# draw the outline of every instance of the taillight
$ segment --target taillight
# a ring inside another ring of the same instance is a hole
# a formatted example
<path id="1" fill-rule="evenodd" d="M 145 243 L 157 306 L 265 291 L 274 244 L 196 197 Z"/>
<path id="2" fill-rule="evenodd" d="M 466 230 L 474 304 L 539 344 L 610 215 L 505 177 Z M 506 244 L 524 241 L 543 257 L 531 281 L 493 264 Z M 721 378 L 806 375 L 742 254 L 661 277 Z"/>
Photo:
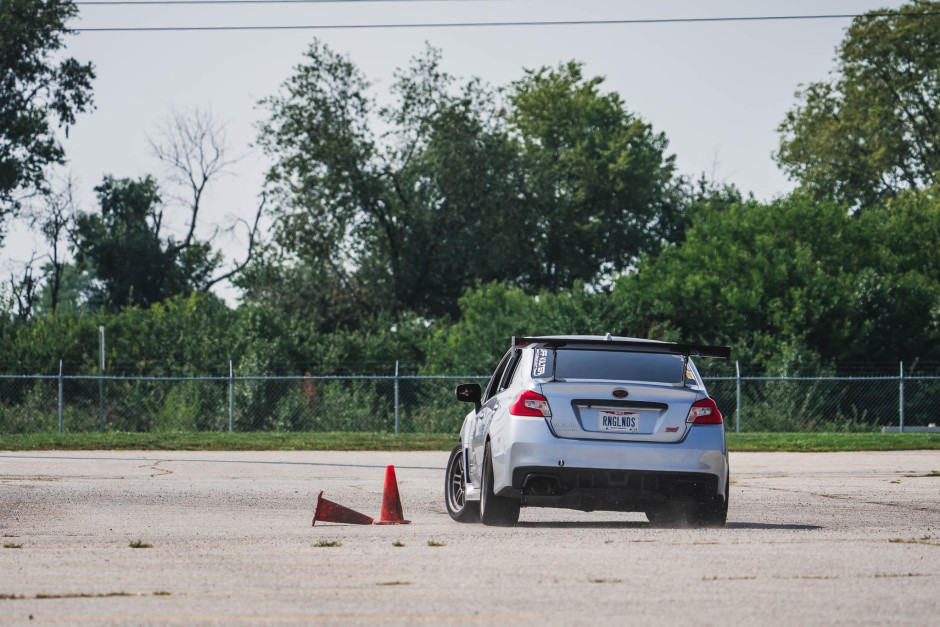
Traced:
<path id="1" fill-rule="evenodd" d="M 694 402 L 687 418 L 687 423 L 700 424 L 722 424 L 722 416 L 717 407 L 715 401 L 710 397 Z"/>
<path id="2" fill-rule="evenodd" d="M 530 390 L 526 390 L 519 394 L 509 410 L 510 414 L 516 416 L 524 416 L 551 417 L 551 411 L 547 399 L 542 395 Z"/>

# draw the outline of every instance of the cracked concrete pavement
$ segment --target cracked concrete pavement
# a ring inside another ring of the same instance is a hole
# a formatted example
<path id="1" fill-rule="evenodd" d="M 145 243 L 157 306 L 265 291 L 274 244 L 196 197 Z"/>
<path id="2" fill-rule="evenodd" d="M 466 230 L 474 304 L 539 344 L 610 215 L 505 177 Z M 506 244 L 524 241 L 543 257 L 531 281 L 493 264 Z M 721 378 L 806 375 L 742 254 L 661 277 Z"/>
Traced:
<path id="1" fill-rule="evenodd" d="M 730 520 L 725 529 L 660 528 L 648 524 L 642 514 L 524 509 L 517 527 L 505 529 L 452 522 L 443 507 L 444 452 L 0 452 L 0 623 L 134 624 L 475 623 L 595 625 L 608 624 L 938 624 L 940 605 L 940 451 L 840 453 L 733 453 Z M 379 516 L 385 464 L 395 464 L 407 525 L 355 526 L 311 522 L 317 494 L 371 516 Z M 153 548 L 130 548 L 137 539 Z"/>

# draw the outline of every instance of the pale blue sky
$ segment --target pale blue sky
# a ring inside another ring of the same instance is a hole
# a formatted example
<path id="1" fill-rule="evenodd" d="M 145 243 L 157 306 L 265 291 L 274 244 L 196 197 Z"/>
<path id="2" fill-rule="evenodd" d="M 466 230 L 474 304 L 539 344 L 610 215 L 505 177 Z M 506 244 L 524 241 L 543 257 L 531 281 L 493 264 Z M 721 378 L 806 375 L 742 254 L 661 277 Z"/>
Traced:
<path id="1" fill-rule="evenodd" d="M 253 214 L 266 165 L 259 151 L 249 152 L 262 111 L 255 107 L 258 100 L 274 92 L 289 75 L 314 36 L 351 57 L 375 83 L 380 96 L 388 89 L 394 69 L 422 50 L 425 41 L 442 49 L 444 69 L 458 76 L 476 75 L 495 85 L 509 83 L 529 68 L 575 59 L 584 61 L 588 75 L 606 75 L 605 89 L 619 91 L 627 106 L 668 136 L 681 173 L 694 176 L 704 172 L 766 200 L 793 188 L 770 159 L 777 142 L 776 127 L 792 104 L 799 84 L 824 78 L 833 66 L 832 56 L 850 20 L 815 21 L 431 29 L 222 32 L 84 33 L 68 39 L 68 54 L 94 62 L 98 76 L 94 86 L 97 111 L 80 117 L 65 143 L 70 169 L 78 178 L 86 208 L 93 207 L 92 189 L 106 172 L 120 177 L 162 173 L 148 149 L 147 137 L 171 108 L 208 107 L 226 123 L 233 153 L 250 153 L 211 189 L 202 234 Z M 678 17 L 850 13 L 900 6 L 901 2 L 854 0 L 738 0 L 637 2 L 626 0 L 486 0 L 468 1 L 134 7 L 83 7 L 75 27 L 428 22 L 662 18 Z M 0 258 L 10 270 L 43 246 L 21 228 L 7 236 Z M 220 236 L 218 243 L 226 254 L 241 254 L 238 238 Z"/>

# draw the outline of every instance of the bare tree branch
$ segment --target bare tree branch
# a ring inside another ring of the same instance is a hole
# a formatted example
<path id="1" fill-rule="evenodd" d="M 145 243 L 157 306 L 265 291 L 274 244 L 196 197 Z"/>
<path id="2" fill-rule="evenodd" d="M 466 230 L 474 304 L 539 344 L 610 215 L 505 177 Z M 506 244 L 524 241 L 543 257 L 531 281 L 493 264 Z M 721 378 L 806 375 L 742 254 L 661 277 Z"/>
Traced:
<path id="1" fill-rule="evenodd" d="M 40 297 L 41 278 L 37 279 L 33 274 L 36 257 L 35 251 L 25 264 L 22 278 L 18 278 L 14 273 L 10 273 L 10 280 L 11 294 L 15 302 L 17 319 L 23 322 L 28 321 L 32 316 L 33 311 Z"/>
<path id="2" fill-rule="evenodd" d="M 266 194 L 262 191 L 261 199 L 254 218 L 253 224 L 249 226 L 246 220 L 239 219 L 236 224 L 240 223 L 249 228 L 248 233 L 249 237 L 247 253 L 245 258 L 241 263 L 237 263 L 231 270 L 210 280 L 202 287 L 201 291 L 206 292 L 213 286 L 222 281 L 229 279 L 244 270 L 252 259 L 257 239 L 257 233 L 260 221 L 266 201 Z"/>
<path id="3" fill-rule="evenodd" d="M 49 247 L 49 252 L 37 258 L 34 252 L 29 264 L 44 258 L 51 267 L 39 277 L 39 281 L 48 280 L 50 292 L 50 313 L 54 314 L 58 308 L 62 276 L 67 262 L 65 242 L 70 239 L 72 222 L 76 213 L 74 194 L 77 184 L 74 176 L 70 173 L 64 178 L 56 178 L 48 194 L 43 196 L 41 206 L 33 206 L 28 215 L 28 223 L 31 229 L 39 230 Z"/>
<path id="4" fill-rule="evenodd" d="M 52 266 L 51 270 L 50 287 L 50 313 L 55 314 L 58 307 L 62 276 L 66 265 L 65 252 L 60 245 L 63 235 L 67 236 L 76 212 L 74 197 L 75 179 L 71 174 L 66 178 L 63 190 L 50 196 L 47 201 L 47 215 L 42 227 L 42 231 L 51 249 L 48 256 Z"/>
<path id="5" fill-rule="evenodd" d="M 226 173 L 228 167 L 236 163 L 240 158 L 229 158 L 224 124 L 214 118 L 211 111 L 195 108 L 189 112 L 173 111 L 160 127 L 156 138 L 149 138 L 152 153 L 168 168 L 170 180 L 188 190 L 189 198 L 179 200 L 188 205 L 190 213 L 186 236 L 173 247 L 174 252 L 179 252 L 191 245 L 194 237 L 203 195 L 211 180 Z"/>

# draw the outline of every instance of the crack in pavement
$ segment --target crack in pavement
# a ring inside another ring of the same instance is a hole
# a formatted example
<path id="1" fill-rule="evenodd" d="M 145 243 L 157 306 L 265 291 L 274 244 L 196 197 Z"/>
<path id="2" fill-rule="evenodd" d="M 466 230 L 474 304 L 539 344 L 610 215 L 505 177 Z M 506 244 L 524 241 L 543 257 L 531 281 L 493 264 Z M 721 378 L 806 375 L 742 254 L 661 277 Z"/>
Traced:
<path id="1" fill-rule="evenodd" d="M 171 461 L 173 460 L 160 460 L 151 465 L 142 465 L 138 468 L 145 468 L 155 470 L 159 472 L 156 474 L 152 474 L 149 476 L 154 477 L 163 476 L 173 474 L 173 471 L 163 468 L 159 468 L 158 465 L 162 463 Z"/>

